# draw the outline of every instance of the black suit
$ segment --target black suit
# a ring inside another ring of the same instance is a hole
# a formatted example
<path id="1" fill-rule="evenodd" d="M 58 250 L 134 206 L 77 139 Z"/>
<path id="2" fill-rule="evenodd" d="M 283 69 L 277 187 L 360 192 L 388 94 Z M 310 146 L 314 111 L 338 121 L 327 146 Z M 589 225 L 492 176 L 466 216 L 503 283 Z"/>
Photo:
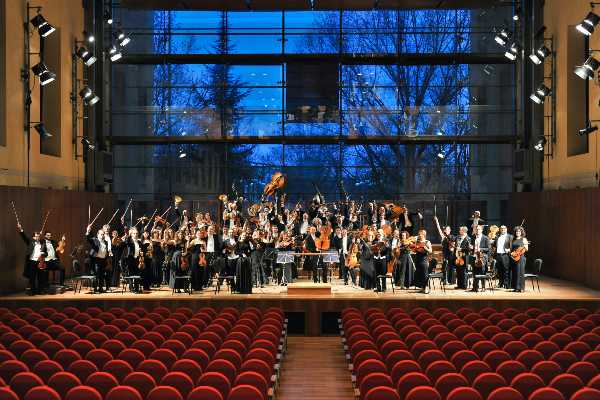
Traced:
<path id="1" fill-rule="evenodd" d="M 318 272 L 319 256 L 306 256 L 305 263 L 305 269 L 308 269 L 312 270 L 313 281 L 318 283 Z M 305 240 L 305 245 L 309 253 L 317 253 L 317 246 L 314 240 L 310 234 L 308 234 Z M 326 281 L 326 272 L 323 268 L 323 277 L 325 283 Z M 315 233 L 315 237 L 318 237 L 318 233 Z"/>
<path id="2" fill-rule="evenodd" d="M 23 276 L 29 280 L 30 290 L 32 295 L 39 294 L 41 290 L 45 285 L 47 280 L 47 271 L 39 269 L 37 260 L 30 260 L 34 252 L 37 243 L 41 246 L 41 252 L 43 256 L 46 256 L 47 252 L 45 240 L 35 241 L 30 238 L 21 230 L 20 235 L 27 247 Z"/>
<path id="3" fill-rule="evenodd" d="M 482 254 L 482 266 L 477 266 L 475 261 L 477 257 L 472 257 L 473 275 L 481 275 L 486 273 L 486 268 L 488 259 L 488 255 L 490 246 L 490 242 L 488 236 L 482 235 L 480 239 L 479 246 L 479 250 Z M 479 287 L 479 281 L 474 278 L 473 287 L 473 291 L 477 291 Z M 476 246 L 477 236 L 473 240 L 473 245 Z"/>
<path id="4" fill-rule="evenodd" d="M 97 236 L 93 236 L 90 232 L 86 237 L 91 247 L 89 254 L 91 258 L 92 273 L 95 275 L 96 279 L 94 288 L 94 292 L 101 292 L 105 286 L 106 270 L 106 264 L 109 256 L 108 251 L 108 243 L 105 239 L 100 240 Z M 104 257 L 99 257 L 99 253 L 102 246 L 104 246 L 105 250 Z"/>
<path id="5" fill-rule="evenodd" d="M 376 276 L 385 276 L 387 272 L 387 264 L 389 251 L 389 247 L 385 243 L 381 248 L 379 252 L 373 254 L 374 267 Z M 376 279 L 376 287 L 378 292 L 382 291 L 386 291 L 386 279 L 384 278 L 382 279 Z"/>
<path id="6" fill-rule="evenodd" d="M 54 250 L 55 258 L 51 260 L 46 260 L 46 266 L 48 271 L 59 271 L 59 282 L 61 286 L 64 285 L 65 273 L 65 269 L 62 265 L 60 261 L 59 256 L 57 252 L 58 244 L 55 240 L 49 240 L 45 239 L 46 247 L 48 250 L 48 241 Z"/>
<path id="7" fill-rule="evenodd" d="M 507 234 L 505 239 L 503 249 L 498 249 L 498 240 L 501 235 L 499 234 L 494 241 L 494 246 L 496 250 L 496 254 L 492 255 L 496 258 L 496 267 L 498 275 L 499 281 L 499 287 L 508 288 L 511 286 L 510 273 L 510 261 L 509 256 L 513 239 L 513 237 L 511 234 Z"/>
<path id="8" fill-rule="evenodd" d="M 214 275 L 216 273 L 221 273 L 220 268 L 216 268 L 216 266 L 222 266 L 221 262 L 214 262 L 219 260 L 222 254 L 223 243 L 220 235 L 213 234 L 212 236 L 214 244 L 214 253 L 205 252 L 206 264 L 206 268 L 204 268 L 204 275 L 202 279 L 202 286 L 204 287 L 208 286 L 210 280 Z M 206 240 L 208 244 L 208 235 Z"/>
<path id="9" fill-rule="evenodd" d="M 456 239 L 456 247 L 460 254 L 461 251 L 463 255 L 464 264 L 462 266 L 456 265 L 457 283 L 457 288 L 462 289 L 467 289 L 467 281 L 466 268 L 469 257 L 470 251 L 469 247 L 471 243 L 471 240 L 468 235 L 463 238 L 462 239 L 459 235 Z"/>

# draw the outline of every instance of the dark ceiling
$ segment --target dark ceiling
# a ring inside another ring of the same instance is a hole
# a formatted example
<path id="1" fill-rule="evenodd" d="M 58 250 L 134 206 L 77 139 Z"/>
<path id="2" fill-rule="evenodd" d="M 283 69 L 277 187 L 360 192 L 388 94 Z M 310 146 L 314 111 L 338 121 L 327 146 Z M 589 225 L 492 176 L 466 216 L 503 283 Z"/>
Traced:
<path id="1" fill-rule="evenodd" d="M 248 2 L 252 10 L 262 11 L 277 10 L 310 10 L 310 0 L 122 0 L 121 5 L 126 8 L 143 9 L 182 10 L 222 10 L 243 11 L 248 10 Z M 511 5 L 514 1 L 500 0 L 314 0 L 314 10 L 336 10 L 341 9 L 354 10 L 366 10 L 373 9 L 375 5 L 381 9 L 452 9 L 487 8 L 497 5 Z"/>

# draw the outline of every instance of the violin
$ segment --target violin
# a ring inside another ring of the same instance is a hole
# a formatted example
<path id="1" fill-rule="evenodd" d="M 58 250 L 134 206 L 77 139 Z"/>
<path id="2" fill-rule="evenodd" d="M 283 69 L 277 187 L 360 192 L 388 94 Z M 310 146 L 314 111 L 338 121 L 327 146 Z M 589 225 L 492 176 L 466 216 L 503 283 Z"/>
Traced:
<path id="1" fill-rule="evenodd" d="M 187 242 L 184 249 L 181 253 L 180 260 L 180 269 L 184 271 L 190 270 L 189 269 L 189 262 L 187 256 Z"/>
<path id="2" fill-rule="evenodd" d="M 43 254 L 39 256 L 37 261 L 38 263 L 37 265 L 39 270 L 45 270 L 46 268 L 45 255 Z"/>
<path id="3" fill-rule="evenodd" d="M 272 175 L 271 182 L 266 185 L 263 192 L 263 196 L 270 196 L 274 194 L 276 190 L 282 189 L 285 185 L 286 181 L 285 180 L 285 176 L 280 172 L 276 172 L 276 173 Z"/>
<path id="4" fill-rule="evenodd" d="M 64 234 L 61 239 L 58 243 L 57 250 L 56 248 L 57 253 L 62 254 L 60 255 L 64 254 L 66 246 L 66 241 L 64 238 Z"/>
<path id="5" fill-rule="evenodd" d="M 523 257 L 527 250 L 526 249 L 524 246 L 521 246 L 515 249 L 516 250 L 511 251 L 510 256 L 515 262 L 518 262 Z"/>
<path id="6" fill-rule="evenodd" d="M 346 266 L 349 268 L 355 268 L 359 265 L 358 258 L 358 251 L 359 253 L 358 242 L 357 244 L 356 242 L 352 244 L 350 251 L 346 257 Z"/>
<path id="7" fill-rule="evenodd" d="M 330 236 L 332 232 L 332 230 L 331 226 L 327 225 L 323 225 L 320 230 L 320 234 L 318 246 L 317 247 L 321 250 L 329 250 L 331 245 L 330 240 Z"/>

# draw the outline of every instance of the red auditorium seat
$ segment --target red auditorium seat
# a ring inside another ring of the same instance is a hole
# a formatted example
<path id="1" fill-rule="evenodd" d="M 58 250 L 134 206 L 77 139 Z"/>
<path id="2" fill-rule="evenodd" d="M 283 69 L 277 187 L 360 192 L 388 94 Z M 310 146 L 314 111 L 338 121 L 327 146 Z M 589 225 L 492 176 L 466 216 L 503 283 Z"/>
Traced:
<path id="1" fill-rule="evenodd" d="M 480 394 L 475 389 L 468 387 L 459 387 L 452 390 L 445 398 L 447 400 L 483 400 Z"/>
<path id="2" fill-rule="evenodd" d="M 565 333 L 560 332 L 551 336 L 548 340 L 556 344 L 562 349 L 567 345 L 573 341 L 573 338 Z"/>
<path id="3" fill-rule="evenodd" d="M 542 361 L 532 366 L 531 372 L 537 375 L 544 381 L 545 385 L 549 385 L 552 380 L 563 372 L 562 368 L 558 364 L 553 361 Z"/>
<path id="4" fill-rule="evenodd" d="M 427 386 L 431 387 L 433 386 L 429 378 L 425 375 L 421 373 L 417 372 L 412 372 L 403 376 L 398 380 L 396 384 L 396 388 L 400 397 L 404 399 L 411 390 L 419 386 Z"/>
<path id="5" fill-rule="evenodd" d="M 458 337 L 462 337 L 462 341 L 466 346 L 470 348 L 474 346 L 477 343 L 481 341 L 485 341 L 487 339 L 481 333 L 477 332 L 473 332 L 469 333 L 464 336 L 457 335 Z"/>
<path id="6" fill-rule="evenodd" d="M 405 337 L 404 336 L 404 341 L 407 346 L 411 348 L 418 342 L 423 341 L 423 340 L 428 341 L 429 337 L 424 333 L 420 331 L 415 332 L 411 333 L 410 334 Z M 402 336 L 402 331 L 401 334 Z"/>
<path id="7" fill-rule="evenodd" d="M 374 350 L 364 350 L 356 354 L 352 360 L 352 362 L 354 365 L 354 369 L 357 369 L 360 364 L 364 361 L 373 359 L 382 361 L 382 358 L 379 352 Z"/>
<path id="8" fill-rule="evenodd" d="M 54 361 L 50 360 L 43 360 L 38 363 L 34 366 L 32 371 L 46 382 L 48 381 L 51 376 L 58 372 L 62 372 L 64 370 L 62 366 L 58 363 Z"/>
<path id="9" fill-rule="evenodd" d="M 514 360 L 510 360 L 502 363 L 497 367 L 496 372 L 502 376 L 507 382 L 511 382 L 514 377 L 521 373 L 527 372 L 527 367 L 523 363 Z"/>
<path id="10" fill-rule="evenodd" d="M 585 332 L 581 327 L 574 325 L 572 325 L 563 330 L 563 333 L 567 334 L 575 340 L 579 340 L 577 339 L 585 333 Z"/>
<path id="11" fill-rule="evenodd" d="M 596 400 L 600 399 L 600 390 L 599 390 L 592 388 L 582 388 L 575 393 L 571 396 L 571 400 Z"/>
<path id="12" fill-rule="evenodd" d="M 157 348 L 161 346 L 162 343 L 166 340 L 164 336 L 161 333 L 153 331 L 149 331 L 144 334 L 141 338 L 143 340 L 148 340 L 152 342 Z"/>
<path id="13" fill-rule="evenodd" d="M 73 388 L 82 384 L 79 378 L 75 375 L 71 373 L 67 372 L 58 372 L 51 376 L 48 381 L 48 386 L 53 388 L 62 398 L 65 398 L 68 391 Z"/>
<path id="14" fill-rule="evenodd" d="M 422 372 L 420 365 L 416 362 L 412 360 L 402 360 L 397 362 L 392 369 L 391 373 L 391 377 L 394 382 L 396 382 L 403 376 L 409 373 L 414 372 Z"/>
<path id="15" fill-rule="evenodd" d="M 454 354 L 458 353 L 459 351 L 468 350 L 467 346 L 462 342 L 456 339 L 455 340 L 451 340 L 445 343 L 441 348 L 441 350 L 449 360 L 450 359 L 452 358 Z"/>
<path id="16" fill-rule="evenodd" d="M 149 374 L 144 372 L 133 372 L 126 376 L 121 385 L 129 386 L 135 389 L 140 394 L 142 398 L 145 398 L 150 391 L 156 386 L 156 382 L 154 378 Z"/>
<path id="17" fill-rule="evenodd" d="M 509 334 L 504 332 L 500 332 L 493 336 L 490 340 L 496 344 L 499 348 L 504 348 L 505 345 L 510 342 L 514 341 L 514 337 L 513 336 Z"/>
<path id="18" fill-rule="evenodd" d="M 562 393 L 566 398 L 570 398 L 576 391 L 584 387 L 584 383 L 577 376 L 570 374 L 563 373 L 557 376 L 550 382 L 549 387 L 556 389 Z"/>
<path id="19" fill-rule="evenodd" d="M 593 351 L 585 355 L 582 360 L 583 361 L 589 362 L 593 364 L 600 370 L 600 351 L 596 350 Z"/>
<path id="20" fill-rule="evenodd" d="M 35 349 L 35 346 L 30 342 L 27 340 L 21 339 L 13 342 L 8 346 L 8 350 L 16 356 L 14 357 L 20 358 L 22 354 L 26 351 L 31 349 Z"/>
<path id="21" fill-rule="evenodd" d="M 137 368 L 139 364 L 145 360 L 145 356 L 141 351 L 134 349 L 128 348 L 120 352 L 117 358 L 123 360 L 127 362 L 135 369 Z"/>
<path id="22" fill-rule="evenodd" d="M 514 359 L 522 352 L 526 350 L 528 350 L 528 348 L 526 344 L 518 340 L 514 340 L 510 342 L 509 342 L 503 346 L 503 350 L 505 351 Z"/>
<path id="23" fill-rule="evenodd" d="M 503 387 L 494 390 L 488 397 L 487 400 L 526 400 L 521 393 L 514 389 L 510 387 Z"/>
<path id="24" fill-rule="evenodd" d="M 130 364 L 123 360 L 116 359 L 118 360 L 114 360 L 108 361 L 104 366 L 102 370 L 112 375 L 116 378 L 118 382 L 122 382 L 126 376 L 134 371 Z"/>
<path id="25" fill-rule="evenodd" d="M 545 387 L 545 384 L 541 377 L 533 373 L 523 373 L 516 376 L 511 382 L 510 386 L 517 390 L 525 399 L 528 399 L 531 394 L 536 390 L 540 388 Z"/>
<path id="26" fill-rule="evenodd" d="M 421 366 L 422 370 L 428 367 L 427 366 L 436 361 L 445 361 L 446 357 L 442 351 L 435 349 L 431 349 L 425 351 L 419 355 L 417 361 Z"/>
<path id="27" fill-rule="evenodd" d="M 264 400 L 264 396 L 260 392 L 259 390 L 249 385 L 241 385 L 233 387 L 229 395 L 228 400 Z"/>
<path id="28" fill-rule="evenodd" d="M 409 391 L 405 398 L 407 400 L 442 400 L 440 395 L 437 390 L 431 387 L 424 386 L 415 387 Z"/>
<path id="29" fill-rule="evenodd" d="M 69 366 L 68 371 L 74 374 L 79 377 L 82 381 L 86 380 L 88 376 L 95 372 L 98 372 L 98 368 L 91 362 L 87 360 L 76 360 Z"/>
<path id="30" fill-rule="evenodd" d="M 599 344 L 600 346 L 600 335 L 598 335 L 594 333 L 589 332 L 579 337 L 579 341 L 583 342 L 590 346 L 590 348 L 595 349 Z"/>
<path id="31" fill-rule="evenodd" d="M 475 352 L 468 350 L 462 350 L 453 355 L 450 361 L 454 364 L 456 368 L 460 370 L 465 365 L 470 361 L 477 360 L 479 360 L 479 358 Z"/>
<path id="32" fill-rule="evenodd" d="M 166 368 L 170 369 L 172 365 L 176 362 L 178 358 L 176 354 L 172 351 L 168 349 L 164 348 L 160 348 L 155 350 L 149 355 L 148 360 L 157 360 L 163 363 Z"/>
<path id="33" fill-rule="evenodd" d="M 111 353 L 103 349 L 94 349 L 86 354 L 85 358 L 93 363 L 101 370 L 105 364 L 113 359 Z"/>
<path id="34" fill-rule="evenodd" d="M 375 359 L 368 359 L 359 364 L 355 365 L 355 372 L 358 384 L 360 384 L 365 377 L 370 374 L 379 372 L 384 373 L 388 373 L 387 369 L 385 365 L 382 361 Z"/>
<path id="35" fill-rule="evenodd" d="M 53 360 L 57 362 L 65 369 L 69 367 L 72 362 L 82 359 L 78 352 L 71 349 L 65 349 L 61 350 L 54 355 Z"/>
<path id="36" fill-rule="evenodd" d="M 101 348 L 104 350 L 108 351 L 113 357 L 113 358 L 118 357 L 118 356 L 122 350 L 123 351 L 126 347 L 125 346 L 121 341 L 113 339 L 109 339 L 102 344 Z"/>
<path id="37" fill-rule="evenodd" d="M 236 370 L 240 368 L 243 360 L 241 354 L 236 351 L 232 349 L 220 349 L 213 355 L 213 360 L 226 360 L 230 362 L 235 366 Z"/>
<path id="38" fill-rule="evenodd" d="M 535 350 L 526 350 L 517 355 L 516 361 L 521 362 L 528 369 L 530 369 L 537 363 L 545 360 L 544 356 L 539 351 Z"/>
<path id="39" fill-rule="evenodd" d="M 248 371 L 250 372 L 244 372 L 238 375 L 235 381 L 234 386 L 245 385 L 249 385 L 257 388 L 264 398 L 268 398 L 268 393 L 269 385 L 267 380 L 263 376 L 256 372 Z"/>
<path id="40" fill-rule="evenodd" d="M 24 398 L 25 394 L 31 389 L 38 386 L 43 386 L 44 384 L 43 380 L 35 374 L 30 372 L 20 372 L 13 376 L 9 384 L 11 388 L 20 398 Z"/>
<path id="41" fill-rule="evenodd" d="M 558 319 L 549 323 L 548 326 L 552 327 L 552 328 L 556 329 L 557 332 L 561 332 L 569 326 L 569 325 L 566 321 L 559 319 Z"/>
<path id="42" fill-rule="evenodd" d="M 188 350 L 182 355 L 182 359 L 189 359 L 193 360 L 204 370 L 208 364 L 210 360 L 209 356 L 204 350 L 192 348 Z"/>
<path id="43" fill-rule="evenodd" d="M 5 387 L 0 387 L 0 400 L 20 400 L 16 393 L 15 393 L 7 386 L 3 386 Z"/>
<path id="44" fill-rule="evenodd" d="M 170 386 L 157 386 L 150 392 L 146 399 L 147 400 L 184 400 L 187 398 L 184 396 L 182 396 L 178 390 Z"/>
<path id="45" fill-rule="evenodd" d="M 537 333 L 541 335 L 545 340 L 548 340 L 551 336 L 559 332 L 555 329 L 555 328 L 549 325 L 543 325 L 535 330 L 535 333 Z"/>
<path id="46" fill-rule="evenodd" d="M 134 387 L 124 386 L 117 386 L 110 391 L 104 400 L 143 400 L 144 398 Z"/>
<path id="47" fill-rule="evenodd" d="M 89 341 L 84 339 L 81 339 L 76 341 L 71 344 L 70 348 L 78 353 L 81 357 L 85 357 L 88 352 L 94 349 L 95 349 L 95 347 L 93 343 Z"/>
<path id="48" fill-rule="evenodd" d="M 589 345 L 583 342 L 579 341 L 574 341 L 565 346 L 563 350 L 568 351 L 574 354 L 578 359 L 582 359 L 585 355 L 593 350 Z"/>
<path id="49" fill-rule="evenodd" d="M 29 372 L 29 368 L 22 362 L 18 360 L 8 360 L 0 363 L 0 377 L 6 382 L 10 382 L 13 376 L 21 372 Z"/>
<path id="50" fill-rule="evenodd" d="M 502 362 L 512 360 L 509 354 L 502 350 L 494 350 L 485 355 L 483 361 L 487 363 L 492 370 L 495 370 Z"/>
<path id="51" fill-rule="evenodd" d="M 212 342 L 208 340 L 202 339 L 198 339 L 192 344 L 192 348 L 204 350 L 203 351 L 210 357 L 217 351 L 217 346 Z"/>
<path id="52" fill-rule="evenodd" d="M 588 383 L 592 379 L 599 374 L 599 372 L 595 365 L 589 362 L 583 361 L 579 361 L 570 366 L 566 372 L 574 375 L 580 378 L 584 384 Z"/>
<path id="53" fill-rule="evenodd" d="M 216 372 L 205 372 L 199 379 L 196 383 L 197 386 L 209 386 L 217 389 L 223 398 L 223 399 L 227 399 L 228 396 L 231 389 L 231 384 L 228 378 L 224 375 L 220 373 Z"/>
<path id="54" fill-rule="evenodd" d="M 20 399 L 24 400 L 61 400 L 60 395 L 56 391 L 51 388 L 47 386 L 39 386 L 31 389 L 27 392 L 25 396 Z M 85 400 L 96 400 L 90 397 Z M 67 397 L 63 400 L 73 400 Z"/>
<path id="55" fill-rule="evenodd" d="M 237 373 L 237 369 L 234 364 L 227 360 L 223 359 L 214 359 L 207 365 L 206 370 L 208 372 L 218 372 L 222 374 L 228 378 L 229 382 L 233 382 Z"/>
<path id="56" fill-rule="evenodd" d="M 75 326 L 72 330 L 72 332 L 82 338 L 86 337 L 89 334 L 93 332 L 93 330 L 90 326 L 80 324 L 80 325 Z"/>
<path id="57" fill-rule="evenodd" d="M 199 364 L 195 361 L 191 359 L 180 359 L 174 363 L 171 367 L 171 372 L 181 372 L 185 374 L 191 378 L 194 383 L 202 375 L 202 370 Z M 256 362 L 261 360 L 253 360 Z"/>
<path id="58" fill-rule="evenodd" d="M 106 372 L 97 372 L 90 375 L 85 381 L 85 385 L 95 388 L 104 398 L 111 389 L 119 385 L 117 378 L 111 374 Z"/>
<path id="59" fill-rule="evenodd" d="M 95 389 L 89 386 L 78 386 L 69 390 L 65 396 L 64 400 L 103 400 L 102 395 Z M 124 400 L 123 398 L 119 400 Z"/>
<path id="60" fill-rule="evenodd" d="M 382 386 L 384 387 L 377 387 L 373 388 L 364 396 L 364 400 L 401 400 L 397 393 L 395 389 L 388 387 Z"/>
<path id="61" fill-rule="evenodd" d="M 502 330 L 495 325 L 490 325 L 485 327 L 481 330 L 481 334 L 485 336 L 488 340 L 490 340 L 496 335 L 503 332 L 502 331 Z"/>
<path id="62" fill-rule="evenodd" d="M 507 386 L 506 380 L 500 375 L 496 373 L 484 373 L 477 377 L 473 383 L 472 387 L 478 391 L 484 399 L 487 399 L 491 392 L 498 388 Z"/>
<path id="63" fill-rule="evenodd" d="M 445 360 L 439 360 L 441 361 L 436 361 L 432 363 L 428 366 L 425 371 L 425 375 L 429 377 L 432 382 L 436 382 L 442 375 L 449 373 L 453 373 L 457 372 L 453 364 Z"/>
<path id="64" fill-rule="evenodd" d="M 578 361 L 577 357 L 572 353 L 564 350 L 555 353 L 551 356 L 549 360 L 555 362 L 560 365 L 563 370 L 565 371 L 573 364 Z"/>
<path id="65" fill-rule="evenodd" d="M 35 349 L 29 349 L 31 350 L 27 350 L 21 355 L 20 360 L 29 366 L 33 366 L 39 362 L 43 360 L 48 360 L 48 356 L 43 352 L 41 350 Z"/>
<path id="66" fill-rule="evenodd" d="M 0 350 L 0 364 L 5 361 L 10 360 L 14 360 L 16 359 L 14 355 L 10 352 L 6 350 Z"/>
<path id="67" fill-rule="evenodd" d="M 76 341 L 80 339 L 81 338 L 74 333 L 69 331 L 70 332 L 66 332 L 62 333 L 56 337 L 56 341 L 57 340 L 67 347 L 70 348 L 72 344 Z M 47 338 L 50 339 L 50 337 Z"/>
<path id="68" fill-rule="evenodd" d="M 474 360 L 467 363 L 461 368 L 460 373 L 472 384 L 478 376 L 484 373 L 493 372 L 491 368 L 486 362 L 478 360 Z"/>
<path id="69" fill-rule="evenodd" d="M 44 332 L 38 332 L 40 331 L 32 333 L 29 337 L 28 335 L 28 340 L 37 347 L 38 347 L 43 343 L 48 340 L 51 340 L 52 338 L 48 333 Z M 75 335 L 69 332 L 65 332 L 74 336 L 76 336 Z M 62 343 L 65 344 L 62 340 L 58 340 Z"/>
<path id="70" fill-rule="evenodd" d="M 180 372 L 170 372 L 161 379 L 160 384 L 162 386 L 170 386 L 176 389 L 184 399 L 191 391 L 194 387 L 194 383 L 192 379 L 184 373 Z"/>
<path id="71" fill-rule="evenodd" d="M 197 386 L 188 396 L 187 400 L 226 400 L 217 389 L 209 386 Z"/>
<path id="72" fill-rule="evenodd" d="M 447 398 L 450 392 L 457 388 L 469 386 L 469 382 L 467 380 L 462 374 L 456 373 L 450 373 L 440 376 L 435 383 L 435 387 L 443 398 Z"/>

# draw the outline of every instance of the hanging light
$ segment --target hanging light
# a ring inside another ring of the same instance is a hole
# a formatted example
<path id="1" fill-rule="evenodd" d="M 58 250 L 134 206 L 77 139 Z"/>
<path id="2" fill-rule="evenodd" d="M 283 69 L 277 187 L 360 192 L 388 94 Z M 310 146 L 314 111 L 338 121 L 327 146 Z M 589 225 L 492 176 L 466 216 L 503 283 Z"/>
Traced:
<path id="1" fill-rule="evenodd" d="M 442 160 L 445 159 L 445 153 L 441 147 L 437 154 L 437 157 Z"/>
<path id="2" fill-rule="evenodd" d="M 598 128 L 597 126 L 592 126 L 590 121 L 588 121 L 586 127 L 582 129 L 579 130 L 578 133 L 581 136 L 585 136 L 590 134 L 599 129 Z"/>
<path id="3" fill-rule="evenodd" d="M 56 30 L 56 28 L 47 22 L 45 18 L 39 13 L 30 20 L 30 21 L 33 26 L 37 29 L 40 36 L 44 37 L 48 36 Z"/>
<path id="4" fill-rule="evenodd" d="M 95 42 L 95 37 L 93 34 L 86 31 L 83 31 L 84 40 L 90 44 Z"/>
<path id="5" fill-rule="evenodd" d="M 118 44 L 122 47 L 126 46 L 131 40 L 129 36 L 125 34 L 125 32 L 124 31 L 119 29 L 120 30 L 116 31 L 114 35 L 116 40 Z"/>
<path id="6" fill-rule="evenodd" d="M 513 61 L 519 56 L 522 51 L 522 48 L 520 44 L 516 42 L 513 42 L 510 47 L 505 53 L 505 57 Z"/>
<path id="7" fill-rule="evenodd" d="M 542 104 L 544 101 L 545 97 L 549 96 L 551 93 L 551 89 L 550 89 L 542 83 L 538 87 L 535 92 L 530 95 L 530 99 L 536 103 L 537 104 Z"/>
<path id="8" fill-rule="evenodd" d="M 112 15 L 110 12 L 111 11 L 106 10 L 104 13 L 104 20 L 108 25 L 112 25 L 113 24 L 113 20 Z"/>
<path id="9" fill-rule="evenodd" d="M 79 58 L 83 61 L 86 66 L 90 66 L 94 64 L 97 60 L 97 58 L 93 55 L 91 51 L 84 46 L 80 46 L 76 51 L 76 54 L 78 58 Z"/>
<path id="10" fill-rule="evenodd" d="M 579 32 L 587 36 L 591 36 L 593 33 L 596 26 L 600 21 L 600 16 L 591 11 L 590 11 L 580 24 L 577 25 L 576 28 Z"/>
<path id="11" fill-rule="evenodd" d="M 499 45 L 504 46 L 507 44 L 509 39 L 511 35 L 506 29 L 502 28 L 495 36 L 495 40 Z"/>
<path id="12" fill-rule="evenodd" d="M 43 140 L 51 138 L 53 135 L 49 133 L 46 129 L 44 124 L 43 123 L 39 123 L 35 125 L 34 124 L 34 129 L 37 131 L 40 136 L 41 139 Z"/>
<path id="13" fill-rule="evenodd" d="M 574 73 L 583 79 L 593 79 L 594 74 L 600 67 L 600 61 L 596 60 L 593 56 L 590 56 L 584 63 L 583 65 L 575 67 Z"/>
<path id="14" fill-rule="evenodd" d="M 113 45 L 107 50 L 109 54 L 110 60 L 114 62 L 122 58 L 122 54 L 120 50 L 119 51 L 115 45 Z"/>
<path id="15" fill-rule="evenodd" d="M 39 78 L 41 87 L 53 82 L 56 78 L 56 74 L 50 71 L 44 63 L 40 62 L 31 68 L 33 73 Z"/>
<path id="16" fill-rule="evenodd" d="M 540 136 L 534 145 L 534 149 L 539 152 L 543 152 L 544 150 L 545 144 L 546 146 L 547 141 L 545 136 Z"/>
<path id="17" fill-rule="evenodd" d="M 529 56 L 530 59 L 534 64 L 539 65 L 543 62 L 544 59 L 551 55 L 551 51 L 547 46 L 543 45 L 542 45 L 533 53 Z"/>
<path id="18" fill-rule="evenodd" d="M 182 159 L 187 157 L 187 153 L 186 153 L 182 150 L 180 150 L 178 158 Z"/>
<path id="19" fill-rule="evenodd" d="M 521 7 L 517 7 L 517 8 L 514 13 L 512 18 L 514 21 L 518 21 L 520 18 L 521 11 Z"/>
<path id="20" fill-rule="evenodd" d="M 80 96 L 83 100 L 85 105 L 91 106 L 97 103 L 100 99 L 97 95 L 95 95 L 92 89 L 87 86 L 85 86 L 79 93 Z"/>
<path id="21" fill-rule="evenodd" d="M 94 151 L 95 149 L 95 145 L 88 139 L 84 137 L 81 140 L 81 142 L 83 146 L 91 151 Z"/>

